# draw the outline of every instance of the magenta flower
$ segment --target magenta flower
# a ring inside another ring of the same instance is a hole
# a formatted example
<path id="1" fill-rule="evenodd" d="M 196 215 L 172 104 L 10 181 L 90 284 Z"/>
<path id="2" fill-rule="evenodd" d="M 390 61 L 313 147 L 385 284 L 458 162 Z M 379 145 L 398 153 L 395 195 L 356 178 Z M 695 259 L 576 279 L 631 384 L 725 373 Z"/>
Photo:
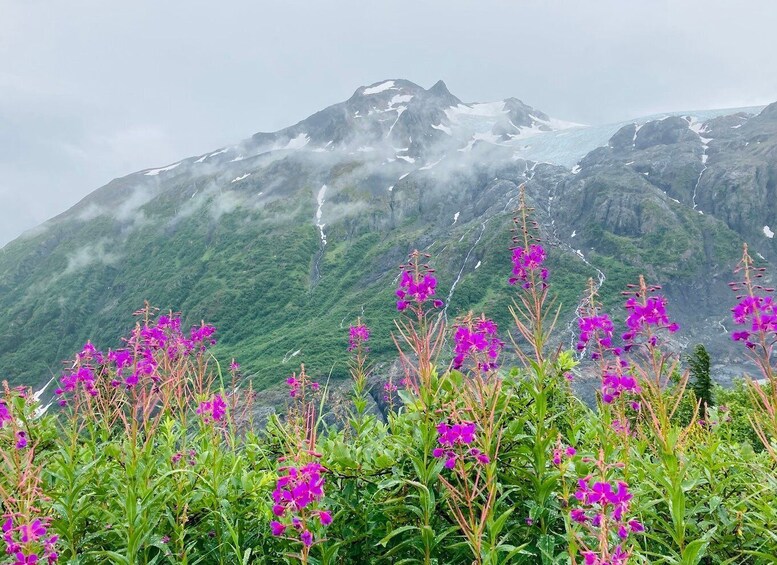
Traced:
<path id="1" fill-rule="evenodd" d="M 35 519 L 31 524 L 19 526 L 19 530 L 21 534 L 21 538 L 22 543 L 27 543 L 36 542 L 41 537 L 45 535 L 47 531 L 39 519 Z"/>
<path id="2" fill-rule="evenodd" d="M 732 310 L 732 316 L 735 324 L 744 326 L 744 330 L 732 332 L 733 341 L 742 341 L 749 349 L 755 347 L 755 341 L 761 336 L 774 335 L 777 331 L 777 306 L 771 296 L 757 296 L 745 295 Z"/>
<path id="3" fill-rule="evenodd" d="M 588 519 L 584 510 L 580 508 L 574 508 L 570 513 L 572 520 L 579 523 L 587 523 Z"/>
<path id="4" fill-rule="evenodd" d="M 520 282 L 523 288 L 528 289 L 533 285 L 537 283 L 538 278 L 541 282 L 542 288 L 548 285 L 544 282 L 548 276 L 548 269 L 542 266 L 546 257 L 546 253 L 543 247 L 538 244 L 530 244 L 528 248 L 520 247 L 513 248 L 512 257 L 513 266 L 512 273 L 513 276 L 509 278 L 509 284 L 514 285 Z"/>
<path id="5" fill-rule="evenodd" d="M 490 457 L 475 447 L 469 450 L 469 455 L 475 458 L 477 462 L 483 465 L 490 463 Z"/>
<path id="6" fill-rule="evenodd" d="M 4 400 L 0 400 L 0 430 L 4 427 L 5 423 L 11 421 L 12 417 L 10 412 Z"/>
<path id="7" fill-rule="evenodd" d="M 662 296 L 658 295 L 644 298 L 641 302 L 632 296 L 626 302 L 624 306 L 629 313 L 626 322 L 627 330 L 622 336 L 627 351 L 634 346 L 637 338 L 641 335 L 646 338 L 649 344 L 655 346 L 657 341 L 651 331 L 666 328 L 671 334 L 679 330 L 679 325 L 670 321 L 666 313 L 666 299 Z"/>
<path id="8" fill-rule="evenodd" d="M 201 401 L 196 411 L 197 414 L 201 416 L 204 423 L 207 424 L 223 421 L 226 415 L 227 405 L 224 399 L 220 394 L 216 394 L 210 401 Z"/>
<path id="9" fill-rule="evenodd" d="M 349 345 L 347 350 L 350 352 L 357 349 L 368 341 L 370 337 L 370 332 L 367 326 L 363 324 L 358 324 L 350 326 L 349 333 Z"/>
<path id="10" fill-rule="evenodd" d="M 414 251 L 410 256 L 408 263 L 402 266 L 399 285 L 395 293 L 397 298 L 397 310 L 401 312 L 411 307 L 420 312 L 427 300 L 432 300 L 432 307 L 437 308 L 443 307 L 443 301 L 433 298 L 436 292 L 437 280 L 428 265 L 420 263 L 422 257 L 426 258 L 430 255 Z"/>
<path id="11" fill-rule="evenodd" d="M 312 523 L 308 520 L 312 517 L 316 517 L 322 526 L 326 526 L 332 522 L 332 515 L 327 511 L 314 508 L 323 499 L 324 473 L 326 469 L 317 462 L 312 462 L 298 468 L 293 466 L 282 468 L 281 472 L 285 473 L 278 477 L 275 489 L 272 494 L 274 504 L 272 508 L 273 514 L 280 519 L 271 523 L 272 535 L 281 535 L 289 525 L 300 532 L 300 541 L 308 547 L 312 545 L 313 535 L 307 527 Z"/>
<path id="12" fill-rule="evenodd" d="M 384 394 L 383 399 L 387 402 L 391 400 L 391 395 L 398 390 L 398 387 L 389 380 L 383 386 Z"/>
<path id="13" fill-rule="evenodd" d="M 16 560 L 13 565 L 25 565 L 38 563 L 38 554 L 33 553 L 26 555 L 22 552 L 17 552 L 14 556 Z"/>
<path id="14" fill-rule="evenodd" d="M 567 446 L 565 449 L 560 440 L 553 451 L 552 461 L 555 466 L 560 466 L 564 459 L 573 457 L 576 453 L 576 449 L 571 446 Z"/>
<path id="15" fill-rule="evenodd" d="M 303 530 L 300 535 L 300 539 L 305 546 L 310 547 L 312 544 L 313 538 L 312 533 L 308 530 Z"/>
<path id="16" fill-rule="evenodd" d="M 277 521 L 271 521 L 270 523 L 271 531 L 273 536 L 282 536 L 285 531 L 287 526 Z"/>
<path id="17" fill-rule="evenodd" d="M 406 270 L 402 272 L 399 287 L 396 292 L 396 296 L 402 301 L 413 300 L 417 303 L 422 303 L 434 295 L 437 283 L 436 277 L 428 273 L 423 274 L 417 278 L 412 272 Z"/>
<path id="18" fill-rule="evenodd" d="M 623 374 L 618 371 L 603 373 L 602 380 L 602 398 L 605 403 L 611 403 L 624 392 L 638 394 L 641 390 L 634 376 L 627 374 Z"/>
<path id="19" fill-rule="evenodd" d="M 472 458 L 478 463 L 482 465 L 488 464 L 491 461 L 487 454 L 476 448 L 468 448 L 475 440 L 476 424 L 472 422 L 463 422 L 451 425 L 443 422 L 437 425 L 439 447 L 433 449 L 433 456 L 436 458 L 445 458 L 444 466 L 448 469 L 453 469 L 458 459 L 468 457 Z"/>
<path id="20" fill-rule="evenodd" d="M 292 398 L 296 398 L 304 394 L 305 387 L 310 387 L 315 392 L 319 390 L 320 386 L 318 382 L 312 381 L 309 378 L 303 371 L 298 375 L 294 374 L 285 381 L 290 386 L 289 396 Z"/>
<path id="21" fill-rule="evenodd" d="M 212 337 L 216 330 L 217 329 L 213 326 L 203 323 L 199 326 L 191 327 L 190 334 L 191 341 L 195 343 L 215 345 L 216 341 Z"/>
<path id="22" fill-rule="evenodd" d="M 496 337 L 497 327 L 496 323 L 484 317 L 473 323 L 469 322 L 465 325 L 459 326 L 454 335 L 455 340 L 453 365 L 454 369 L 460 369 L 468 357 L 482 357 L 486 360 L 476 360 L 478 370 L 487 371 L 498 368 L 497 359 L 505 343 Z"/>
<path id="23" fill-rule="evenodd" d="M 625 482 L 619 481 L 614 484 L 606 481 L 596 481 L 591 484 L 591 476 L 578 480 L 578 488 L 573 495 L 582 505 L 570 511 L 570 519 L 599 544 L 599 551 L 593 551 L 582 541 L 581 555 L 586 562 L 610 565 L 615 563 L 626 564 L 631 552 L 624 550 L 621 544 L 631 533 L 644 531 L 644 526 L 637 520 L 626 519 L 632 497 Z M 603 531 L 612 532 L 613 536 L 602 536 Z M 617 544 L 613 549 L 609 544 Z"/>
<path id="24" fill-rule="evenodd" d="M 40 559 L 44 559 L 50 564 L 56 562 L 58 558 L 55 546 L 59 538 L 55 535 L 45 538 L 47 529 L 42 519 L 35 519 L 30 523 L 14 528 L 13 519 L 9 516 L 2 525 L 3 539 L 5 546 L 6 553 L 12 556 L 17 560 L 13 563 L 19 564 L 38 563 Z"/>
<path id="25" fill-rule="evenodd" d="M 25 431 L 17 431 L 15 435 L 16 439 L 16 443 L 15 446 L 17 450 L 23 449 L 28 446 L 28 442 Z"/>
<path id="26" fill-rule="evenodd" d="M 576 350 L 582 351 L 591 339 L 595 339 L 598 344 L 604 349 L 608 349 L 612 347 L 612 337 L 614 329 L 614 325 L 607 314 L 602 314 L 578 318 L 578 325 L 580 332 Z"/>

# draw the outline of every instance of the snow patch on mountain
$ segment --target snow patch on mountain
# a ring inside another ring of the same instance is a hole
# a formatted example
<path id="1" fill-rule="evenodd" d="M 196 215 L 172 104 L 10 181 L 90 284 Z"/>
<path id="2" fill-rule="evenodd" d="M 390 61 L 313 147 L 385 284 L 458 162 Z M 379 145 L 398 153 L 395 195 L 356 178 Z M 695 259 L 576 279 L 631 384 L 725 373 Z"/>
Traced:
<path id="1" fill-rule="evenodd" d="M 441 123 L 441 124 L 436 125 L 432 124 L 431 126 L 432 128 L 443 132 L 450 136 L 454 135 L 453 134 L 452 129 L 447 126 Z"/>
<path id="2" fill-rule="evenodd" d="M 365 88 L 362 92 L 363 95 L 369 95 L 378 94 L 394 87 L 395 82 L 393 80 L 389 80 L 377 85 L 372 87 Z"/>
<path id="3" fill-rule="evenodd" d="M 246 178 L 251 175 L 250 171 L 249 173 L 244 173 L 246 174 L 237 177 L 232 180 L 231 183 L 235 183 L 245 179 Z"/>
<path id="4" fill-rule="evenodd" d="M 300 133 L 300 134 L 293 138 L 288 141 L 286 145 L 282 149 L 289 150 L 300 149 L 306 146 L 310 142 L 310 138 L 308 134 L 304 133 Z"/>
<path id="5" fill-rule="evenodd" d="M 147 176 L 155 176 L 160 174 L 160 173 L 169 171 L 174 169 L 182 163 L 180 162 L 173 164 L 166 167 L 155 169 L 150 170 L 144 173 Z"/>
<path id="6" fill-rule="evenodd" d="M 461 121 L 461 117 L 470 116 L 495 118 L 503 116 L 506 113 L 504 100 L 494 102 L 467 104 L 460 104 L 446 109 L 445 113 L 448 120 L 455 123 Z"/>

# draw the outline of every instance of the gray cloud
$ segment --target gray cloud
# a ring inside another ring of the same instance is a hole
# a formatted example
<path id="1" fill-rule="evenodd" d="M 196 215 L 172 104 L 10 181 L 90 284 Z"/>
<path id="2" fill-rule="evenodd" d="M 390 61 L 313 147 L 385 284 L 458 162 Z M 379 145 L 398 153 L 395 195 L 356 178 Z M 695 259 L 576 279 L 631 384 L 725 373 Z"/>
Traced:
<path id="1" fill-rule="evenodd" d="M 292 124 L 326 106 L 349 97 L 358 86 L 401 76 L 428 87 L 442 77 L 455 95 L 466 101 L 492 100 L 515 96 L 553 116 L 585 123 L 606 123 L 657 112 L 764 104 L 777 99 L 777 38 L 772 29 L 777 17 L 777 5 L 771 0 L 645 0 L 640 2 L 559 0 L 437 0 L 366 3 L 355 0 L 215 3 L 202 0 L 122 3 L 81 0 L 67 2 L 0 0 L 0 235 L 0 245 L 68 207 L 110 179 L 139 169 L 164 165 L 235 142 L 257 131 L 273 131 Z"/>

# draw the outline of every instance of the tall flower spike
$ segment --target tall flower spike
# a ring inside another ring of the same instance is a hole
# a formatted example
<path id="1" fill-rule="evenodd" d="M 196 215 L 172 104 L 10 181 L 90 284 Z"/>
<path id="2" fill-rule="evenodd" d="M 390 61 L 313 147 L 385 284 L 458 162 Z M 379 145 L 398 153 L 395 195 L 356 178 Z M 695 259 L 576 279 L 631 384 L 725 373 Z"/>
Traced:
<path id="1" fill-rule="evenodd" d="M 467 359 L 471 359 L 479 371 L 487 372 L 498 368 L 498 357 L 505 343 L 497 337 L 497 324 L 483 315 L 473 321 L 471 313 L 461 320 L 454 333 L 455 344 L 454 349 L 455 356 L 452 363 L 454 369 L 460 369 Z"/>
<path id="2" fill-rule="evenodd" d="M 402 271 L 400 277 L 399 287 L 396 291 L 397 303 L 397 310 L 401 312 L 410 308 L 417 312 L 423 311 L 427 302 L 431 300 L 433 308 L 439 308 L 443 306 L 442 300 L 432 298 L 436 292 L 437 281 L 433 274 L 434 270 L 421 261 L 427 259 L 431 256 L 415 250 L 409 256 L 408 263 L 401 266 Z"/>
<path id="3" fill-rule="evenodd" d="M 525 289 L 536 287 L 543 289 L 547 287 L 548 270 L 544 265 L 546 257 L 546 252 L 537 235 L 539 228 L 538 224 L 535 220 L 531 219 L 534 209 L 526 205 L 525 198 L 525 187 L 521 185 L 520 202 L 518 210 L 518 215 L 514 217 L 512 257 L 513 266 L 512 275 L 509 279 L 509 284 L 514 285 L 519 283 Z"/>
<path id="4" fill-rule="evenodd" d="M 370 333 L 368 327 L 359 320 L 355 325 L 350 326 L 349 333 L 349 345 L 347 350 L 350 352 L 356 350 L 361 346 L 365 345 L 369 341 Z"/>
<path id="5" fill-rule="evenodd" d="M 661 287 L 657 285 L 650 286 L 646 285 L 644 277 L 640 276 L 639 286 L 634 290 L 628 290 L 622 294 L 629 296 L 624 306 L 628 313 L 626 321 L 627 331 L 621 336 L 625 344 L 624 348 L 627 352 L 636 345 L 645 344 L 656 346 L 658 342 L 658 330 L 665 330 L 672 333 L 679 331 L 679 325 L 671 321 L 666 312 L 666 299 L 661 295 L 650 295 Z"/>
<path id="6" fill-rule="evenodd" d="M 737 295 L 738 302 L 732 310 L 733 320 L 741 329 L 732 333 L 732 340 L 744 342 L 751 359 L 758 365 L 763 379 L 760 383 L 753 381 L 749 382 L 749 390 L 755 408 L 751 422 L 755 431 L 762 443 L 773 459 L 777 462 L 777 450 L 774 446 L 774 442 L 777 437 L 777 375 L 772 364 L 774 347 L 777 342 L 777 306 L 772 295 L 774 288 L 764 286 L 760 280 L 765 277 L 765 268 L 756 267 L 744 244 L 742 258 L 735 271 L 742 274 L 742 279 L 729 285 L 735 292 L 742 293 Z"/>

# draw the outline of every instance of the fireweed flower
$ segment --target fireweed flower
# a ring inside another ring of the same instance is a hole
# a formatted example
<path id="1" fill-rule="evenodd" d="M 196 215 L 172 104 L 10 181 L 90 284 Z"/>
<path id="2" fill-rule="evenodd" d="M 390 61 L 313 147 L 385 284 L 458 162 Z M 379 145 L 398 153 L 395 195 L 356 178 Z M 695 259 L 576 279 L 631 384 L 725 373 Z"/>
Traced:
<path id="1" fill-rule="evenodd" d="M 657 346 L 656 330 L 665 329 L 672 333 L 679 331 L 679 325 L 670 321 L 666 313 L 666 300 L 662 295 L 646 296 L 641 292 L 627 300 L 624 306 L 628 313 L 626 321 L 627 331 L 621 336 L 625 344 L 624 348 L 627 352 L 638 343 L 638 338 L 642 337 L 644 342 L 652 346 Z M 650 292 L 660 287 L 648 287 L 646 292 Z"/>
<path id="2" fill-rule="evenodd" d="M 104 354 L 88 341 L 76 356 L 73 368 L 61 376 L 60 385 L 55 392 L 61 405 L 66 405 L 68 397 L 82 394 L 97 396 L 101 387 L 122 388 L 129 391 L 138 386 L 158 386 L 161 381 L 159 370 L 164 358 L 174 361 L 193 355 L 201 355 L 208 346 L 215 344 L 215 327 L 202 323 L 191 328 L 187 336 L 182 330 L 180 317 L 162 314 L 156 321 L 148 319 L 134 328 L 125 340 L 125 347 Z"/>
<path id="3" fill-rule="evenodd" d="M 351 325 L 349 329 L 349 344 L 347 351 L 351 352 L 357 349 L 362 345 L 366 344 L 370 337 L 370 332 L 367 326 L 362 324 Z"/>
<path id="4" fill-rule="evenodd" d="M 410 254 L 408 263 L 401 266 L 402 271 L 398 288 L 395 293 L 398 300 L 396 304 L 398 312 L 404 311 L 410 307 L 421 309 L 427 301 L 432 300 L 433 308 L 439 308 L 443 306 L 442 300 L 431 298 L 436 294 L 437 279 L 433 276 L 434 270 L 427 265 L 419 263 L 422 255 L 419 251 L 415 251 Z M 423 254 L 423 258 L 429 258 L 430 254 Z"/>
<path id="5" fill-rule="evenodd" d="M 496 323 L 491 320 L 482 317 L 473 323 L 469 318 L 465 320 L 464 324 L 458 327 L 454 334 L 455 345 L 454 350 L 453 369 L 460 369 L 468 357 L 473 358 L 479 370 L 488 371 L 498 368 L 497 359 L 505 343 L 496 337 L 497 327 Z"/>
<path id="6" fill-rule="evenodd" d="M 19 450 L 24 448 L 28 446 L 28 440 L 25 431 L 17 431 L 15 435 L 16 441 L 15 447 Z"/>
<path id="7" fill-rule="evenodd" d="M 299 375 L 293 374 L 285 381 L 290 388 L 289 395 L 292 398 L 299 398 L 304 396 L 305 390 L 309 387 L 312 391 L 317 392 L 320 388 L 319 383 L 311 380 L 304 372 L 304 366 Z"/>
<path id="8" fill-rule="evenodd" d="M 754 279 L 764 278 L 765 268 L 755 268 L 745 246 L 742 259 L 734 272 L 744 271 L 744 280 L 737 282 L 729 283 L 730 288 L 736 292 L 745 291 L 737 297 L 738 303 L 731 310 L 734 323 L 743 328 L 732 333 L 731 337 L 735 341 L 742 341 L 746 347 L 752 350 L 758 345 L 764 348 L 771 348 L 777 340 L 777 305 L 771 295 L 775 289 L 758 284 Z"/>
<path id="9" fill-rule="evenodd" d="M 390 380 L 383 384 L 384 395 L 383 397 L 385 402 L 390 402 L 392 398 L 393 393 L 395 393 L 399 388 Z"/>
<path id="10" fill-rule="evenodd" d="M 445 458 L 444 466 L 449 469 L 453 469 L 459 459 L 463 460 L 470 458 L 482 465 L 490 463 L 490 458 L 480 450 L 470 446 L 476 441 L 476 424 L 472 422 L 463 422 L 452 424 L 441 422 L 437 427 L 439 447 L 433 450 L 433 456 L 437 458 Z"/>
<path id="11" fill-rule="evenodd" d="M 523 288 L 528 289 L 539 279 L 543 288 L 548 285 L 544 282 L 548 277 L 548 269 L 542 266 L 546 258 L 546 253 L 543 247 L 538 244 L 531 244 L 526 247 L 518 246 L 512 249 L 512 260 L 513 264 L 512 275 L 508 280 L 509 284 L 513 285 L 520 283 Z"/>
<path id="12" fill-rule="evenodd" d="M 744 327 L 745 329 L 733 332 L 731 337 L 735 341 L 743 341 L 746 346 L 752 349 L 755 345 L 754 340 L 751 340 L 751 335 L 757 339 L 759 335 L 765 336 L 770 335 L 770 342 L 775 339 L 774 335 L 777 331 L 777 308 L 771 296 L 744 296 L 732 310 L 734 323 Z"/>
<path id="13" fill-rule="evenodd" d="M 5 400 L 0 400 L 0 430 L 4 427 L 5 423 L 11 421 L 12 417 L 10 412 L 6 404 Z"/>
<path id="14" fill-rule="evenodd" d="M 559 438 L 559 440 L 553 451 L 552 461 L 555 466 L 560 466 L 564 460 L 568 459 L 576 455 L 577 451 L 574 447 L 570 446 L 564 446 Z"/>
<path id="15" fill-rule="evenodd" d="M 624 393 L 638 394 L 641 390 L 634 376 L 624 372 L 627 368 L 627 363 L 619 358 L 616 365 L 602 375 L 602 383 L 601 387 L 602 399 L 604 403 L 609 404 L 619 397 Z"/>
<path id="16" fill-rule="evenodd" d="M 59 536 L 47 536 L 47 519 L 34 519 L 33 521 L 15 526 L 13 518 L 9 517 L 2 523 L 2 537 L 5 544 L 5 552 L 15 558 L 14 564 L 42 563 L 44 561 L 50 564 L 55 563 L 58 559 L 58 554 L 56 550 L 56 544 Z"/>
<path id="17" fill-rule="evenodd" d="M 603 480 L 594 480 L 590 475 L 578 480 L 578 487 L 574 495 L 580 506 L 571 509 L 570 518 L 582 531 L 577 533 L 582 545 L 581 555 L 586 563 L 603 565 L 626 564 L 630 556 L 630 550 L 624 549 L 623 544 L 631 533 L 644 532 L 644 526 L 637 520 L 627 518 L 633 497 L 624 481 L 611 482 Z M 597 550 L 592 549 L 586 542 L 588 540 L 599 545 Z"/>
<path id="18" fill-rule="evenodd" d="M 583 351 L 592 339 L 602 348 L 607 349 L 612 348 L 612 338 L 614 330 L 614 325 L 610 318 L 607 314 L 585 316 L 578 318 L 578 325 L 580 332 L 576 347 L 578 351 Z M 595 351 L 593 355 L 599 355 Z"/>
<path id="19" fill-rule="evenodd" d="M 321 526 L 326 526 L 332 523 L 332 516 L 328 511 L 318 508 L 324 495 L 324 474 L 327 470 L 317 462 L 312 462 L 298 467 L 292 466 L 281 468 L 282 475 L 278 478 L 276 487 L 272 494 L 273 502 L 272 512 L 278 519 L 270 523 L 272 535 L 281 536 L 289 529 L 295 531 L 299 539 L 307 548 L 313 544 L 313 534 L 311 530 L 317 521 Z"/>
<path id="20" fill-rule="evenodd" d="M 220 394 L 216 394 L 211 400 L 200 402 L 199 406 L 196 411 L 197 414 L 201 416 L 204 423 L 207 424 L 221 422 L 225 419 L 226 413 L 227 405 L 224 399 Z"/>
<path id="21" fill-rule="evenodd" d="M 639 394 L 641 390 L 636 378 L 629 372 L 630 366 L 627 360 L 622 359 L 623 349 L 613 345 L 614 325 L 609 315 L 600 311 L 601 306 L 596 299 L 596 290 L 592 280 L 589 280 L 589 298 L 582 314 L 578 319 L 579 336 L 576 347 L 578 351 L 584 351 L 590 346 L 590 357 L 598 363 L 601 376 L 601 396 L 603 404 L 611 404 L 625 394 Z M 627 310 L 631 306 L 632 317 L 629 327 L 635 328 L 632 334 L 622 336 L 631 339 L 626 349 L 630 348 L 646 320 L 652 323 L 657 320 L 656 315 L 645 316 L 645 312 L 650 312 L 653 308 L 642 308 L 632 296 L 627 303 Z M 667 321 L 664 310 L 662 321 Z M 661 297 L 660 304 L 666 303 Z"/>

